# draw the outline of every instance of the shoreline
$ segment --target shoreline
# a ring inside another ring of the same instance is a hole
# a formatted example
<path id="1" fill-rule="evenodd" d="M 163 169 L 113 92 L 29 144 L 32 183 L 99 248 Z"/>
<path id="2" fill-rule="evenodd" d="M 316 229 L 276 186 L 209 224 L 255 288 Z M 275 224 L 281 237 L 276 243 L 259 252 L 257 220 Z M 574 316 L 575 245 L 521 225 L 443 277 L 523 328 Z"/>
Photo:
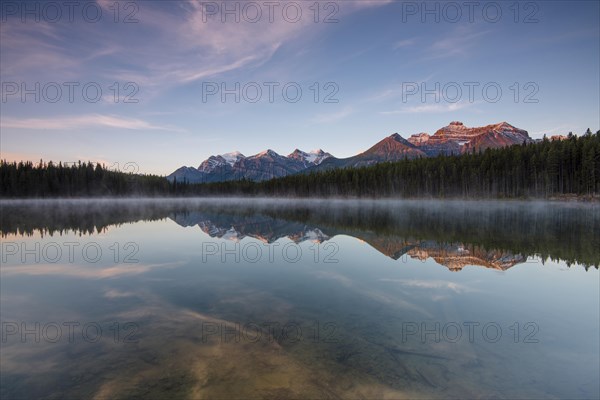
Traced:
<path id="1" fill-rule="evenodd" d="M 448 203 L 462 202 L 479 203 L 538 203 L 543 202 L 557 204 L 561 203 L 572 204 L 600 204 L 600 196 L 579 196 L 575 195 L 555 196 L 547 198 L 470 198 L 450 197 L 446 198 L 426 197 L 406 197 L 402 198 L 390 197 L 371 198 L 367 197 L 295 197 L 273 196 L 241 196 L 236 195 L 232 196 L 126 196 L 112 197 L 108 196 L 96 197 L 37 197 L 15 198 L 0 198 L 0 204 L 43 202 L 84 202 L 88 201 L 115 202 L 137 200 L 146 202 L 159 201 L 172 201 L 176 202 L 189 201 L 223 201 L 227 202 L 250 201 L 275 201 L 314 202 L 333 201 L 342 203 L 347 202 L 425 202 Z"/>

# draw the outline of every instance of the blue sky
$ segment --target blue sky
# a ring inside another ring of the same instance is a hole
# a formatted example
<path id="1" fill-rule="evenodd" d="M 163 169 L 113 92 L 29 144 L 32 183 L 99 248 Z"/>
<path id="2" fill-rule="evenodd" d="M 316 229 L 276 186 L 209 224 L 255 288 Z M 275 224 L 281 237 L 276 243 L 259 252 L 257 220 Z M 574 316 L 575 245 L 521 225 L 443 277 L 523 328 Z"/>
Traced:
<path id="1" fill-rule="evenodd" d="M 0 64 L 2 71 L 1 158 L 11 160 L 95 161 L 110 164 L 135 163 L 141 172 L 167 174 L 183 165 L 198 166 L 207 156 L 238 150 L 248 156 L 269 148 L 286 155 L 296 148 L 307 150 L 322 148 L 339 157 L 354 155 L 396 131 L 405 137 L 418 132 L 432 133 L 456 119 L 471 127 L 506 121 L 529 132 L 532 137 L 600 129 L 600 10 L 599 1 L 477 2 L 471 7 L 462 2 L 349 1 L 327 2 L 302 1 L 252 2 L 145 1 L 97 1 L 70 8 L 63 2 L 2 2 Z M 221 85 L 231 92 L 222 99 Z M 294 102 L 299 87 L 303 94 Z"/>

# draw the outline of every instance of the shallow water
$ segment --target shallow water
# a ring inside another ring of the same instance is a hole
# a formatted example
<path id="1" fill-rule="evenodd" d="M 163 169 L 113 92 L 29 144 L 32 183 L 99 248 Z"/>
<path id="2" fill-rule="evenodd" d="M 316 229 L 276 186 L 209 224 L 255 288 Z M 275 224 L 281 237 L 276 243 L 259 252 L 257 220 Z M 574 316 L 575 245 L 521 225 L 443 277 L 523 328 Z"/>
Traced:
<path id="1" fill-rule="evenodd" d="M 2 252 L 0 307 L 2 334 L 0 365 L 2 398 L 539 398 L 599 398 L 599 319 L 600 207 L 556 203 L 482 202 L 380 202 L 206 199 L 202 200 L 121 200 L 2 203 Z"/>

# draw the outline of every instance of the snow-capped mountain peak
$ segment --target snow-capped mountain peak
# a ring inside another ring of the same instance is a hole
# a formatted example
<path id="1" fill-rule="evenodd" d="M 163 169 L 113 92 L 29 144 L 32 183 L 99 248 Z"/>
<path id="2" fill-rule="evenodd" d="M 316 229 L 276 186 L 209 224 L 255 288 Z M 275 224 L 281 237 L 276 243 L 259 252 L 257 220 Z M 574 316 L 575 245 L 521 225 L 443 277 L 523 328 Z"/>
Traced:
<path id="1" fill-rule="evenodd" d="M 248 157 L 238 152 L 228 153 L 210 157 L 201 164 L 198 169 L 186 167 L 180 168 L 167 177 L 170 181 L 197 183 L 218 182 L 244 179 L 258 181 L 290 175 L 309 169 L 313 171 L 321 171 L 334 168 L 359 167 L 378 163 L 423 157 L 434 157 L 440 155 L 457 155 L 470 152 L 532 142 L 527 131 L 517 128 L 506 122 L 502 122 L 479 127 L 469 127 L 458 121 L 451 121 L 449 125 L 439 129 L 434 134 L 420 133 L 405 139 L 400 134 L 394 134 L 378 142 L 366 151 L 351 157 L 339 159 L 320 149 L 307 152 L 297 149 L 286 157 L 270 149 Z"/>
<path id="2" fill-rule="evenodd" d="M 279 154 L 271 149 L 268 149 L 247 158 L 256 158 L 269 156 L 272 157 L 282 157 Z"/>
<path id="3" fill-rule="evenodd" d="M 201 163 L 198 169 L 201 172 L 209 173 L 213 171 L 218 168 L 223 167 L 226 165 L 232 166 L 241 159 L 246 157 L 241 153 L 236 151 L 236 152 L 221 154 L 223 155 L 215 155 L 211 156 L 207 159 Z"/>
<path id="4" fill-rule="evenodd" d="M 220 156 L 230 165 L 233 166 L 236 162 L 245 157 L 241 152 L 237 151 L 234 152 L 226 153 Z"/>
<path id="5" fill-rule="evenodd" d="M 299 161 L 300 161 L 307 165 L 319 165 L 323 161 L 328 158 L 332 157 L 332 155 L 320 149 L 309 151 L 311 152 L 305 152 L 301 150 L 297 149 L 287 157 Z"/>

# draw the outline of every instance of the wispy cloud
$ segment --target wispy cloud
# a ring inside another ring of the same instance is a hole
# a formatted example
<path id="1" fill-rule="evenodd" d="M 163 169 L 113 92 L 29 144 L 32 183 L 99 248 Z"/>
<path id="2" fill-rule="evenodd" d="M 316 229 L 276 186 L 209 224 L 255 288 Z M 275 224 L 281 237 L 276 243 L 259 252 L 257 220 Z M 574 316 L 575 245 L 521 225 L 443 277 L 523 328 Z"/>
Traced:
<path id="1" fill-rule="evenodd" d="M 343 6 L 351 10 L 385 6 L 386 5 L 391 4 L 396 0 L 358 0 L 356 1 L 346 1 L 342 2 Z M 322 3 L 325 4 L 329 1 L 327 0 L 325 1 L 321 0 Z"/>
<path id="2" fill-rule="evenodd" d="M 410 114 L 435 113 L 441 113 L 454 112 L 472 106 L 475 102 L 456 102 L 458 103 L 442 104 L 424 104 L 417 106 L 412 106 L 403 108 L 398 110 L 388 111 L 383 111 L 379 113 L 382 115 Z"/>
<path id="3" fill-rule="evenodd" d="M 137 296 L 132 292 L 127 292 L 121 291 L 114 289 L 110 289 L 104 293 L 104 297 L 108 298 L 109 299 L 114 299 Z"/>
<path id="4" fill-rule="evenodd" d="M 411 39 L 407 39 L 401 40 L 395 43 L 393 47 L 395 48 L 393 49 L 397 49 L 414 45 L 416 43 L 416 39 L 414 38 L 409 38 Z"/>
<path id="5" fill-rule="evenodd" d="M 144 120 L 132 118 L 125 118 L 112 115 L 92 114 L 87 115 L 61 117 L 51 118 L 26 118 L 22 119 L 12 118 L 3 118 L 0 124 L 1 128 L 45 130 L 67 130 L 83 128 L 99 127 L 120 129 L 137 130 L 152 130 L 181 131 L 181 129 L 173 127 L 155 125 Z"/>
<path id="6" fill-rule="evenodd" d="M 330 123 L 338 121 L 343 119 L 351 115 L 355 110 L 351 107 L 346 107 L 336 112 L 319 114 L 310 120 L 315 123 Z"/>
<path id="7" fill-rule="evenodd" d="M 426 50 L 427 54 L 425 58 L 427 60 L 432 60 L 450 57 L 460 56 L 464 57 L 468 55 L 471 49 L 477 45 L 481 37 L 489 34 L 492 30 L 477 31 L 473 31 L 473 28 L 467 27 L 459 27 L 441 39 L 434 41 Z"/>
<path id="8" fill-rule="evenodd" d="M 256 23 L 236 22 L 230 14 L 225 23 L 221 19 L 221 14 L 207 15 L 205 2 L 189 1 L 174 2 L 175 7 L 164 7 L 156 2 L 139 2 L 139 11 L 135 16 L 140 22 L 133 24 L 115 24 L 110 17 L 95 24 L 79 21 L 75 23 L 36 23 L 22 24 L 16 17 L 2 24 L 2 66 L 4 78 L 15 80 L 39 80 L 46 76 L 61 77 L 65 80 L 94 79 L 133 81 L 152 94 L 174 86 L 212 77 L 245 68 L 255 68 L 267 63 L 281 47 L 297 38 L 309 44 L 308 38 L 327 25 L 313 22 L 313 2 L 293 2 L 289 0 L 278 2 L 276 17 L 271 22 L 267 13 Z M 337 18 L 365 9 L 390 4 L 391 0 L 375 1 L 353 1 L 340 3 Z M 288 2 L 301 6 L 303 17 L 295 23 L 283 18 L 282 11 Z M 109 16 L 113 15 L 113 1 L 96 0 Z M 221 8 L 227 3 L 214 2 Z"/>
<path id="9" fill-rule="evenodd" d="M 18 276 L 22 275 L 39 276 L 47 275 L 50 276 L 66 276 L 89 279 L 107 279 L 119 277 L 144 274 L 153 270 L 165 268 L 175 268 L 183 265 L 182 261 L 173 263 L 143 264 L 128 264 L 96 268 L 92 268 L 88 265 L 64 264 L 39 264 L 8 266 L 3 266 L 0 271 L 3 276 Z"/>
<path id="10" fill-rule="evenodd" d="M 458 293 L 475 292 L 477 290 L 464 285 L 458 283 L 439 280 L 429 280 L 407 279 L 392 279 L 384 278 L 379 281 L 385 282 L 389 282 L 401 284 L 403 286 L 425 289 L 449 290 Z"/>
<path id="11" fill-rule="evenodd" d="M 406 81 L 401 84 L 391 85 L 391 87 L 387 87 L 380 90 L 374 95 L 368 98 L 368 101 L 381 101 L 388 100 L 402 96 L 404 93 L 405 89 L 409 88 L 408 84 L 411 84 L 410 88 L 414 90 L 414 83 L 420 87 L 420 85 L 429 81 L 436 75 L 432 74 L 424 78 L 416 81 Z"/>
<path id="12" fill-rule="evenodd" d="M 61 35 L 59 29 L 55 25 L 41 21 L 36 23 L 21 23 L 8 20 L 0 25 L 0 33 L 2 40 L 0 47 L 2 54 L 0 60 L 3 76 L 3 81 L 22 79 L 32 76 L 38 80 L 46 74 L 59 73 L 67 80 L 72 79 L 74 71 L 79 68 L 81 61 L 68 56 L 61 44 Z"/>

